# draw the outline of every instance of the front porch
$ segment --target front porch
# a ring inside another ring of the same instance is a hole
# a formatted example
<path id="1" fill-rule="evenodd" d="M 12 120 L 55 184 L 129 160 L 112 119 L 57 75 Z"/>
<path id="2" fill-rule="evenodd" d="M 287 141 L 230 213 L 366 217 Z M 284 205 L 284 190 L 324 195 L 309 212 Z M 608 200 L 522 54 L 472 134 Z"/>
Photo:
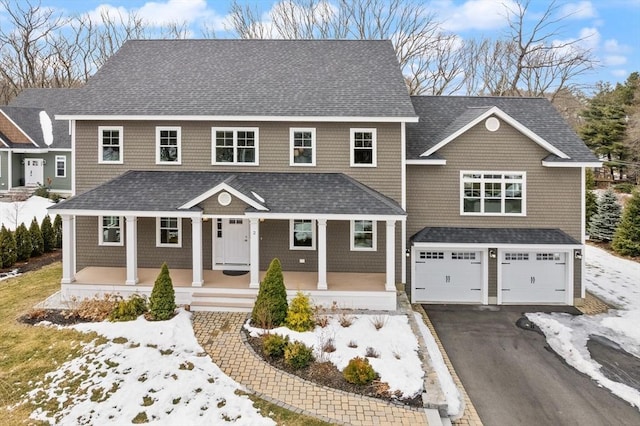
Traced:
<path id="1" fill-rule="evenodd" d="M 309 294 L 314 304 L 329 307 L 335 302 L 339 308 L 359 309 L 396 310 L 396 290 L 386 290 L 386 273 L 376 273 L 327 272 L 327 281 L 329 290 L 317 290 L 318 273 L 313 272 L 283 271 L 284 281 L 290 299 L 299 291 Z M 228 275 L 220 270 L 203 270 L 203 286 L 197 287 L 192 286 L 193 274 L 192 269 L 171 269 L 170 272 L 176 295 L 176 302 L 180 305 L 191 305 L 193 310 L 228 310 L 224 308 L 246 308 L 229 310 L 248 310 L 259 290 L 250 287 L 250 274 Z M 102 296 L 107 293 L 116 294 L 126 297 L 135 293 L 149 295 L 159 272 L 157 268 L 137 268 L 138 283 L 134 286 L 125 284 L 127 271 L 125 267 L 86 267 L 76 273 L 74 282 L 62 284 L 61 296 L 63 300 L 69 301 Z M 266 271 L 260 271 L 260 281 L 264 278 Z"/>

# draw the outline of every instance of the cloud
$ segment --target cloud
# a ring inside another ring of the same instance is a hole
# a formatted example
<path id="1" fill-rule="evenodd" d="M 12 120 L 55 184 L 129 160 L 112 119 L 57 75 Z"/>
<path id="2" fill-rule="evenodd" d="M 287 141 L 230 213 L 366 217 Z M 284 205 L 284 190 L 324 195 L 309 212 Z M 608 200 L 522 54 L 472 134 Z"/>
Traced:
<path id="1" fill-rule="evenodd" d="M 568 19 L 577 19 L 575 20 L 593 18 L 597 16 L 597 13 L 591 1 L 580 1 L 578 2 L 565 4 L 560 10 L 560 16 L 565 17 Z"/>
<path id="2" fill-rule="evenodd" d="M 468 0 L 460 5 L 456 5 L 450 0 L 434 1 L 431 6 L 441 18 L 443 29 L 451 31 L 472 30 L 495 30 L 505 27 L 508 23 L 506 17 L 508 8 L 513 10 L 516 6 L 512 0 L 499 1 L 491 0 Z"/>
<path id="3" fill-rule="evenodd" d="M 622 78 L 627 77 L 629 73 L 627 70 L 623 69 L 616 69 L 611 71 L 612 75 L 617 76 L 615 77 Z"/>
<path id="4" fill-rule="evenodd" d="M 618 55 L 606 55 L 604 58 L 604 64 L 607 66 L 616 66 L 623 65 L 627 63 L 627 58 L 626 56 Z"/>
<path id="5" fill-rule="evenodd" d="M 606 39 L 603 45 L 604 50 L 609 53 L 627 53 L 631 51 L 631 47 L 627 45 L 621 44 L 615 39 Z"/>

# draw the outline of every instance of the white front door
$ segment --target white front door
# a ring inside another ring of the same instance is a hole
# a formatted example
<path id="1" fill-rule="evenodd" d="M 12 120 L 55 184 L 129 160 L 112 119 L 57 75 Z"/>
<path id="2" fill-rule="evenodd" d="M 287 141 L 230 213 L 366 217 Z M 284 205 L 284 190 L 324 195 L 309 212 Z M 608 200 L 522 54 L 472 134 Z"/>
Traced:
<path id="1" fill-rule="evenodd" d="M 214 264 L 228 266 L 246 266 L 250 264 L 249 221 L 245 219 L 217 219 L 214 229 Z"/>
<path id="2" fill-rule="evenodd" d="M 42 185 L 44 182 L 44 171 L 43 173 L 44 159 L 36 159 L 26 158 L 24 163 L 25 167 L 25 186 L 33 186 Z"/>

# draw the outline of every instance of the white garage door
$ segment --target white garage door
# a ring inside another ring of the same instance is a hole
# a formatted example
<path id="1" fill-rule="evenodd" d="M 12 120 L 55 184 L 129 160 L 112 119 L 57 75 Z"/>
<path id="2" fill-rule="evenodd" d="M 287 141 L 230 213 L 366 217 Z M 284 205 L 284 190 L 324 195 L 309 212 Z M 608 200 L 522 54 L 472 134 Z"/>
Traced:
<path id="1" fill-rule="evenodd" d="M 471 303 L 482 303 L 483 264 L 481 251 L 427 251 L 417 250 L 415 257 L 415 275 L 413 281 L 413 302 Z"/>
<path id="2" fill-rule="evenodd" d="M 565 303 L 567 283 L 567 252 L 545 252 L 507 251 L 502 253 L 501 260 L 502 303 L 531 303 L 548 304 Z"/>

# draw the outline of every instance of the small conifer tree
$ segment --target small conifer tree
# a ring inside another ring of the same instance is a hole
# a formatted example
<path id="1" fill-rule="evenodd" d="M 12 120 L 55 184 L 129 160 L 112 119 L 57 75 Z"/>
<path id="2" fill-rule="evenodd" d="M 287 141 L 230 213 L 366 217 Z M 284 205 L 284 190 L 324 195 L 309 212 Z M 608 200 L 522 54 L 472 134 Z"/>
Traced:
<path id="1" fill-rule="evenodd" d="M 291 329 L 295 331 L 302 332 L 313 330 L 315 328 L 315 324 L 313 312 L 308 296 L 299 291 L 291 301 L 290 305 L 287 312 L 286 325 Z"/>
<path id="2" fill-rule="evenodd" d="M 0 257 L 3 268 L 11 267 L 15 263 L 17 259 L 16 246 L 16 242 L 12 232 L 3 225 L 0 229 Z"/>
<path id="3" fill-rule="evenodd" d="M 30 234 L 24 223 L 21 223 L 16 230 L 15 233 L 16 248 L 17 260 L 22 261 L 28 260 L 31 255 L 33 248 Z"/>
<path id="4" fill-rule="evenodd" d="M 50 217 L 47 213 L 43 219 L 41 225 L 41 231 L 43 239 L 43 244 L 44 252 L 52 252 L 55 248 L 55 234 Z"/>
<path id="5" fill-rule="evenodd" d="M 627 202 L 623 212 L 621 220 L 613 238 L 612 247 L 618 254 L 629 256 L 640 256 L 640 190 L 635 190 L 632 196 Z"/>
<path id="6" fill-rule="evenodd" d="M 620 220 L 621 212 L 621 208 L 617 201 L 616 195 L 612 189 L 608 189 L 602 196 L 598 203 L 597 213 L 592 216 L 589 230 L 590 232 L 590 238 L 597 241 L 611 241 Z"/>
<path id="7" fill-rule="evenodd" d="M 54 219 L 53 225 L 55 236 L 55 247 L 59 249 L 62 248 L 62 220 L 61 215 L 57 214 Z"/>
<path id="8" fill-rule="evenodd" d="M 252 324 L 260 326 L 272 326 L 276 327 L 282 325 L 285 321 L 288 309 L 286 290 L 280 261 L 275 257 L 271 262 L 266 274 L 260 286 L 256 301 L 252 313 Z"/>
<path id="9" fill-rule="evenodd" d="M 167 320 L 173 317 L 176 308 L 175 299 L 175 293 L 167 264 L 163 263 L 160 273 L 155 281 L 149 301 L 149 309 L 151 320 Z"/>
<path id="10" fill-rule="evenodd" d="M 36 218 L 34 217 L 29 228 L 29 233 L 31 237 L 32 245 L 32 251 L 31 256 L 33 257 L 42 255 L 44 252 L 44 242 L 40 227 L 38 223 Z"/>

